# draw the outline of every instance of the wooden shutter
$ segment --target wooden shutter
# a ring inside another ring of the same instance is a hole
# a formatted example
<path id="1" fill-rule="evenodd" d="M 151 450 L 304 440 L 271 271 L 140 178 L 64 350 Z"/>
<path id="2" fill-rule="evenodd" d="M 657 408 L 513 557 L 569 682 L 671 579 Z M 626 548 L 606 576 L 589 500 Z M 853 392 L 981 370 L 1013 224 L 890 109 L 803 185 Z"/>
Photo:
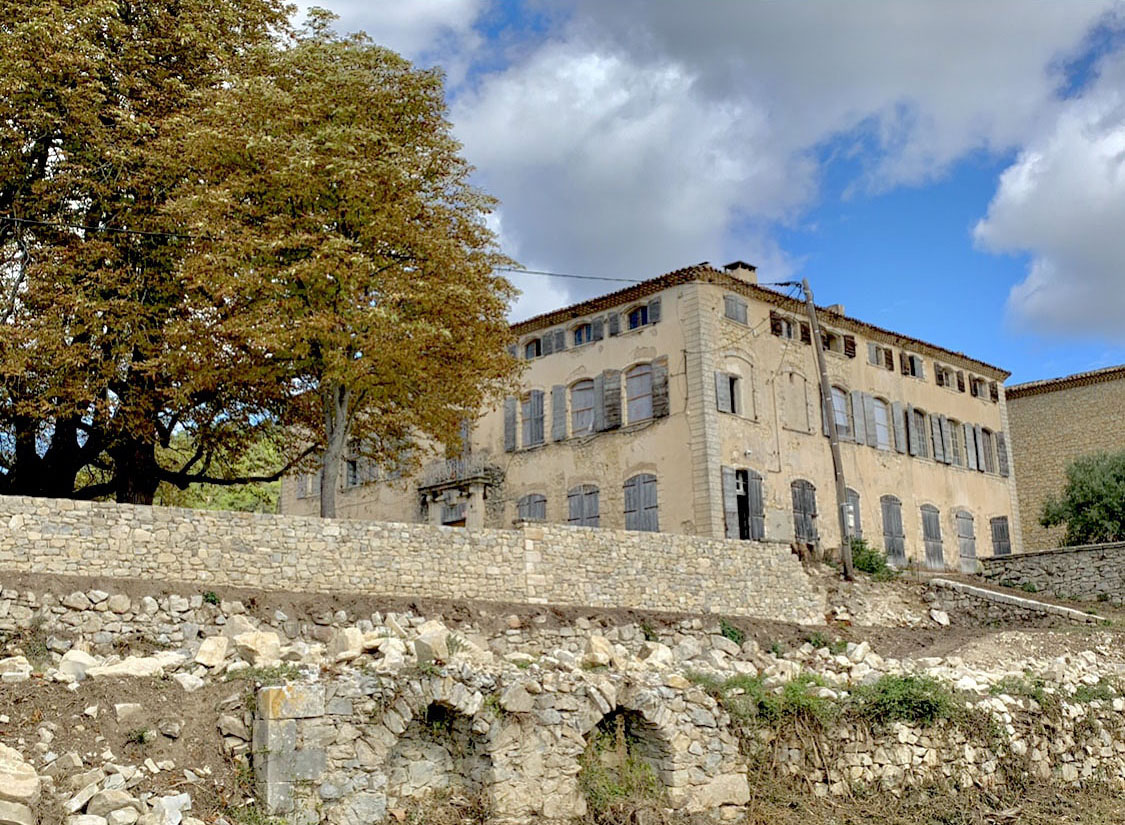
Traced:
<path id="1" fill-rule="evenodd" d="M 661 300 L 658 298 L 649 302 L 648 307 L 648 324 L 657 324 L 661 319 Z"/>
<path id="2" fill-rule="evenodd" d="M 642 529 L 648 531 L 659 532 L 657 481 L 656 477 L 650 474 L 642 476 L 641 485 Z"/>
<path id="3" fill-rule="evenodd" d="M 747 489 L 750 517 L 750 539 L 755 540 L 763 540 L 765 536 L 765 519 L 763 481 L 761 475 L 752 470 L 747 470 L 748 481 Z"/>
<path id="4" fill-rule="evenodd" d="M 954 460 L 954 455 L 952 425 L 945 415 L 940 415 L 940 422 L 944 458 L 945 464 L 952 464 Z"/>
<path id="5" fill-rule="evenodd" d="M 928 569 L 944 569 L 944 560 L 940 526 L 940 516 L 937 509 L 926 504 L 921 509 L 925 550 L 925 564 Z"/>
<path id="6" fill-rule="evenodd" d="M 906 453 L 908 450 L 908 441 L 907 432 L 905 424 L 905 412 L 904 405 L 900 402 L 893 402 L 891 405 L 891 414 L 893 421 L 894 440 L 895 448 L 899 453 Z"/>
<path id="7" fill-rule="evenodd" d="M 509 355 L 514 358 L 518 357 L 518 346 L 515 344 L 510 344 L 507 349 Z"/>
<path id="8" fill-rule="evenodd" d="M 869 394 L 863 393 L 863 412 L 866 434 L 866 442 L 868 446 L 878 447 L 878 442 L 876 421 L 875 414 L 875 398 Z"/>
<path id="9" fill-rule="evenodd" d="M 717 407 L 719 412 L 733 413 L 733 403 L 730 391 L 730 381 L 727 373 L 720 371 L 716 371 L 714 375 Z"/>
<path id="10" fill-rule="evenodd" d="M 567 420 L 566 387 L 562 385 L 554 385 L 551 391 L 551 400 L 552 418 L 551 437 L 553 441 L 561 441 L 567 439 Z"/>
<path id="11" fill-rule="evenodd" d="M 605 332 L 604 329 L 604 321 L 601 317 L 593 319 L 591 323 L 592 335 L 592 341 L 598 341 L 603 340 Z"/>
<path id="12" fill-rule="evenodd" d="M 845 356 L 849 358 L 856 358 L 856 341 L 854 336 L 848 335 L 843 336 L 843 348 Z"/>
<path id="13" fill-rule="evenodd" d="M 973 398 L 978 396 L 978 384 L 975 378 L 970 377 L 969 382 L 969 386 L 970 394 Z"/>
<path id="14" fill-rule="evenodd" d="M 920 452 L 921 433 L 918 432 L 914 412 L 914 408 L 909 403 L 906 407 L 906 430 L 908 445 L 908 451 L 911 456 L 918 456 Z"/>
<path id="15" fill-rule="evenodd" d="M 504 449 L 507 453 L 516 451 L 517 427 L 517 416 L 518 402 L 516 398 L 512 397 L 507 397 L 504 402 Z"/>
<path id="16" fill-rule="evenodd" d="M 911 356 L 912 370 L 913 374 L 919 379 L 925 380 L 925 373 L 924 362 L 922 358 L 917 356 Z"/>
<path id="17" fill-rule="evenodd" d="M 910 375 L 910 366 L 908 357 L 906 353 L 900 351 L 899 355 L 900 365 L 900 371 L 902 375 Z"/>
<path id="18" fill-rule="evenodd" d="M 873 365 L 880 365 L 879 354 L 879 350 L 877 346 L 874 342 L 868 342 L 867 346 L 868 352 L 868 362 Z"/>
<path id="19" fill-rule="evenodd" d="M 963 371 L 957 371 L 956 376 L 957 388 L 959 392 L 965 392 L 965 380 Z"/>
<path id="20" fill-rule="evenodd" d="M 906 564 L 905 537 L 902 521 L 900 500 L 893 496 L 883 496 L 880 500 L 883 524 L 884 547 L 890 561 L 899 566 Z"/>
<path id="21" fill-rule="evenodd" d="M 624 483 L 624 499 L 625 529 L 630 530 L 639 529 L 640 496 L 639 489 L 639 476 L 633 476 Z"/>
<path id="22" fill-rule="evenodd" d="M 966 460 L 966 466 L 973 471 L 978 469 L 976 441 L 975 430 L 972 424 L 966 423 L 961 426 L 963 426 Z"/>
<path id="23" fill-rule="evenodd" d="M 586 526 L 596 527 L 599 526 L 600 516 L 600 492 L 598 487 L 593 485 L 585 485 L 583 497 L 584 501 L 584 514 Z"/>
<path id="24" fill-rule="evenodd" d="M 532 419 L 531 436 L 531 443 L 536 444 L 542 444 L 545 439 L 545 423 L 544 419 L 545 411 L 545 399 L 543 391 L 537 390 L 532 390 L 530 395 L 531 397 L 531 415 Z"/>
<path id="25" fill-rule="evenodd" d="M 986 459 L 987 446 L 984 439 L 982 426 L 978 424 L 974 426 L 975 432 L 975 440 L 977 452 L 977 469 L 981 472 L 986 472 L 990 462 Z"/>
<path id="26" fill-rule="evenodd" d="M 604 383 L 604 405 L 603 420 L 605 431 L 619 428 L 622 422 L 621 375 L 620 370 L 606 370 L 602 372 Z"/>
<path id="27" fill-rule="evenodd" d="M 618 312 L 609 313 L 608 320 L 608 334 L 611 336 L 617 336 L 620 332 L 620 316 Z"/>
<path id="28" fill-rule="evenodd" d="M 733 468 L 722 466 L 721 471 L 721 477 L 725 527 L 725 535 L 727 539 L 740 539 L 738 517 L 738 508 L 736 474 Z"/>
<path id="29" fill-rule="evenodd" d="M 566 350 L 566 330 L 561 329 L 554 332 L 554 351 L 559 352 Z"/>
<path id="30" fill-rule="evenodd" d="M 867 439 L 866 418 L 864 410 L 864 394 L 858 390 L 853 390 L 851 393 L 851 399 L 854 443 L 862 445 L 866 443 Z"/>
<path id="31" fill-rule="evenodd" d="M 889 371 L 894 371 L 894 359 L 893 352 L 889 349 L 884 349 L 883 351 L 885 368 Z"/>
<path id="32" fill-rule="evenodd" d="M 802 322 L 800 325 L 800 339 L 803 344 L 811 344 L 812 341 L 811 336 L 811 330 L 809 324 Z"/>
<path id="33" fill-rule="evenodd" d="M 554 353 L 554 345 L 555 339 L 554 335 L 551 331 L 547 331 L 543 336 L 541 340 L 541 354 L 545 356 Z"/>
<path id="34" fill-rule="evenodd" d="M 769 315 L 770 329 L 772 335 L 780 337 L 783 332 L 783 326 L 781 316 L 775 311 L 771 310 Z"/>
<path id="35" fill-rule="evenodd" d="M 999 399 L 999 390 L 998 386 L 996 382 L 991 382 L 989 386 L 990 396 L 990 400 L 994 403 L 998 403 Z"/>
<path id="36" fill-rule="evenodd" d="M 595 432 L 600 432 L 606 430 L 605 419 L 605 378 L 604 374 L 597 374 L 593 380 L 594 387 L 593 410 L 594 425 L 593 427 Z"/>
<path id="37" fill-rule="evenodd" d="M 862 538 L 862 524 L 860 510 L 860 498 L 858 492 L 853 489 L 848 488 L 846 492 L 846 497 L 849 508 L 853 518 L 852 531 L 852 536 L 856 538 Z"/>
<path id="38" fill-rule="evenodd" d="M 949 463 L 946 459 L 945 454 L 940 417 L 930 414 L 928 418 L 933 444 L 933 457 L 935 461 L 942 463 Z"/>
<path id="39" fill-rule="evenodd" d="M 1003 432 L 997 432 L 995 435 L 999 473 L 1003 477 L 1008 477 L 1010 473 L 1009 460 L 1005 436 Z"/>
<path id="40" fill-rule="evenodd" d="M 993 554 L 997 556 L 1007 555 L 1011 553 L 1010 535 L 1008 521 L 1007 517 L 994 517 L 990 522 L 993 546 Z"/>
<path id="41" fill-rule="evenodd" d="M 583 502 L 583 496 L 580 488 L 574 488 L 569 491 L 567 496 L 568 506 L 568 523 L 577 525 L 581 525 L 584 521 Z"/>
<path id="42" fill-rule="evenodd" d="M 668 371 L 668 364 L 666 356 L 652 361 L 652 418 L 659 418 L 668 417 L 670 410 Z"/>

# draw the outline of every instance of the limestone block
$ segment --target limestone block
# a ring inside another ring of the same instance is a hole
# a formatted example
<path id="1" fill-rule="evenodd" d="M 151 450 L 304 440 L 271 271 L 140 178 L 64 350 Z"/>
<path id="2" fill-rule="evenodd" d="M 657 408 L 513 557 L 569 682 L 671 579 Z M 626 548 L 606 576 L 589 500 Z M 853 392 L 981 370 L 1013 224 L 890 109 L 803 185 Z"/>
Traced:
<path id="1" fill-rule="evenodd" d="M 131 607 L 131 600 L 126 594 L 116 594 L 109 597 L 107 605 L 110 611 L 116 614 L 123 614 L 129 611 Z"/>
<path id="2" fill-rule="evenodd" d="M 68 800 L 64 807 L 67 813 L 76 813 L 84 808 L 89 801 L 99 790 L 97 782 L 92 782 L 84 787 Z"/>
<path id="3" fill-rule="evenodd" d="M 258 628 L 251 620 L 244 615 L 240 614 L 236 614 L 230 616 L 223 628 L 223 635 L 231 638 L 248 633 L 256 632 Z"/>
<path id="4" fill-rule="evenodd" d="M 583 659 L 583 664 L 589 667 L 604 667 L 610 664 L 614 655 L 613 645 L 603 636 L 593 633 L 588 639 Z"/>
<path id="5" fill-rule="evenodd" d="M 34 816 L 30 807 L 17 803 L 4 800 L 0 800 L 0 825 L 35 825 L 36 821 Z"/>
<path id="6" fill-rule="evenodd" d="M 253 666 L 259 666 L 275 664 L 281 660 L 281 646 L 278 634 L 267 631 L 259 631 L 239 634 L 233 638 L 238 653 Z"/>
<path id="7" fill-rule="evenodd" d="M 101 816 L 86 814 L 72 815 L 66 818 L 66 825 L 107 825 L 107 820 Z"/>
<path id="8" fill-rule="evenodd" d="M 61 599 L 61 603 L 65 606 L 73 610 L 87 610 L 92 606 L 90 601 L 86 594 L 77 591 L 67 595 Z"/>
<path id="9" fill-rule="evenodd" d="M 190 673 L 176 673 L 172 678 L 182 687 L 185 692 L 190 693 L 203 687 L 204 685 L 203 679 Z"/>
<path id="10" fill-rule="evenodd" d="M 513 684 L 507 688 L 501 696 L 499 701 L 502 708 L 511 713 L 529 713 L 534 709 L 535 699 L 522 684 Z"/>
<path id="11" fill-rule="evenodd" d="M 0 744 L 0 799 L 33 807 L 39 799 L 40 791 L 40 780 L 34 768 L 26 762 L 18 751 Z"/>
<path id="12" fill-rule="evenodd" d="M 164 675 L 166 669 L 174 669 L 179 667 L 186 659 L 183 655 L 172 652 L 161 652 L 149 657 L 128 657 L 120 662 L 110 665 L 101 665 L 88 668 L 86 672 L 88 677 L 95 679 L 102 678 L 127 676 L 132 677 L 160 677 Z"/>
<path id="13" fill-rule="evenodd" d="M 128 726 L 140 724 L 144 718 L 144 710 L 143 706 L 137 703 L 119 703 L 114 705 L 115 714 L 118 724 L 124 726 Z"/>
<path id="14" fill-rule="evenodd" d="M 211 668 L 219 667 L 224 663 L 229 647 L 229 638 L 221 635 L 204 639 L 194 658 L 195 663 Z"/>
<path id="15" fill-rule="evenodd" d="M 60 673 L 77 681 L 86 678 L 88 669 L 97 665 L 97 659 L 84 651 L 72 649 L 64 654 L 57 668 Z"/>
<path id="16" fill-rule="evenodd" d="M 315 717 L 324 715 L 325 693 L 323 684 L 303 684 L 293 683 L 278 687 L 265 687 L 259 690 L 257 700 L 258 714 L 265 719 L 291 719 Z"/>
<path id="17" fill-rule="evenodd" d="M 448 641 L 450 634 L 444 624 L 438 621 L 427 621 L 419 628 L 418 636 L 414 641 L 415 653 L 420 663 L 436 661 L 445 662 L 449 659 Z"/>
<path id="18" fill-rule="evenodd" d="M 125 808 L 134 808 L 139 814 L 141 810 L 141 803 L 127 792 L 123 790 L 102 790 L 91 798 L 86 809 L 87 814 L 104 817 L 113 811 Z"/>
<path id="19" fill-rule="evenodd" d="M 332 661 L 339 663 L 353 660 L 363 653 L 364 645 L 364 635 L 357 627 L 349 627 L 338 630 L 333 636 L 327 647 L 326 654 Z"/>
<path id="20" fill-rule="evenodd" d="M 107 816 L 107 825 L 134 825 L 138 820 L 140 816 L 134 808 L 129 807 L 110 812 Z"/>

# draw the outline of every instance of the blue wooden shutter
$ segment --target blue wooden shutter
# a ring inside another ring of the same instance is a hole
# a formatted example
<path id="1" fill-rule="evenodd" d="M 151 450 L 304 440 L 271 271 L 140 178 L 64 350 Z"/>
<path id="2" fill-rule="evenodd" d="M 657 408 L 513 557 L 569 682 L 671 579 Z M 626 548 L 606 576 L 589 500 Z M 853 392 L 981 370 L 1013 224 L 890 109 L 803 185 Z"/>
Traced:
<path id="1" fill-rule="evenodd" d="M 505 398 L 504 405 L 504 450 L 507 452 L 512 452 L 516 450 L 517 429 L 517 399 L 513 397 Z"/>
<path id="2" fill-rule="evenodd" d="M 567 439 L 567 420 L 566 387 L 562 385 L 554 385 L 551 391 L 552 424 L 551 431 L 551 437 L 553 441 L 561 441 Z"/>

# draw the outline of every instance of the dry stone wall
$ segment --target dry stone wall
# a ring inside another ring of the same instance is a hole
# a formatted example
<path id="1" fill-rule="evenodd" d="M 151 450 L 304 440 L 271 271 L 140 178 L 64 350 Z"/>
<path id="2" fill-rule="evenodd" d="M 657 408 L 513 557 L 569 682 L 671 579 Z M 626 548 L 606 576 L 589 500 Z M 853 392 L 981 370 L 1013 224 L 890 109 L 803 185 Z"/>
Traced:
<path id="1" fill-rule="evenodd" d="M 1125 603 L 1125 542 L 1072 547 L 981 559 L 984 577 L 1009 586 L 1023 588 L 1031 592 L 1044 592 L 1058 597 L 1085 600 L 1101 600 L 1116 604 Z"/>
<path id="2" fill-rule="evenodd" d="M 515 530 L 473 530 L 415 525 L 192 510 L 0 496 L 0 569 L 35 573 L 86 574 L 95 571 L 108 576 L 313 592 L 332 592 L 726 613 L 808 623 L 823 619 L 824 601 L 787 545 L 728 541 L 668 534 L 537 525 Z"/>

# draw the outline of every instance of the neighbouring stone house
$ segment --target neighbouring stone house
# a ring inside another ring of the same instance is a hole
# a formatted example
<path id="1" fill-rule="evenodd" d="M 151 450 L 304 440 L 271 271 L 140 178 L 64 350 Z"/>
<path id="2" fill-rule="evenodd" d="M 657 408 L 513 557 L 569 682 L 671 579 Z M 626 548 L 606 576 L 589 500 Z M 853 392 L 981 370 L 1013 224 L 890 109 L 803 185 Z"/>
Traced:
<path id="1" fill-rule="evenodd" d="M 1038 550 L 1056 547 L 1063 541 L 1065 527 L 1045 528 L 1039 522 L 1045 502 L 1050 495 L 1060 495 L 1064 489 L 1066 466 L 1075 459 L 1098 452 L 1125 449 L 1125 364 L 1056 378 L 1015 385 L 1007 389 L 1013 461 L 1022 531 L 1026 548 Z"/>
<path id="2" fill-rule="evenodd" d="M 476 420 L 463 458 L 429 462 L 415 477 L 386 477 L 357 461 L 348 463 L 337 510 L 344 517 L 502 528 L 522 520 L 760 540 L 839 545 L 833 473 L 810 327 L 803 303 L 758 285 L 755 267 L 737 261 L 720 270 L 702 263 L 515 324 L 516 354 L 527 361 L 521 396 L 506 399 Z M 1019 551 L 1020 541 L 1006 435 L 1005 371 L 982 361 L 848 317 L 837 304 L 818 312 L 849 491 L 849 518 L 855 530 L 900 563 L 912 558 L 933 567 L 975 567 L 974 556 Z M 317 511 L 317 476 L 284 479 L 282 512 L 311 515 Z"/>

